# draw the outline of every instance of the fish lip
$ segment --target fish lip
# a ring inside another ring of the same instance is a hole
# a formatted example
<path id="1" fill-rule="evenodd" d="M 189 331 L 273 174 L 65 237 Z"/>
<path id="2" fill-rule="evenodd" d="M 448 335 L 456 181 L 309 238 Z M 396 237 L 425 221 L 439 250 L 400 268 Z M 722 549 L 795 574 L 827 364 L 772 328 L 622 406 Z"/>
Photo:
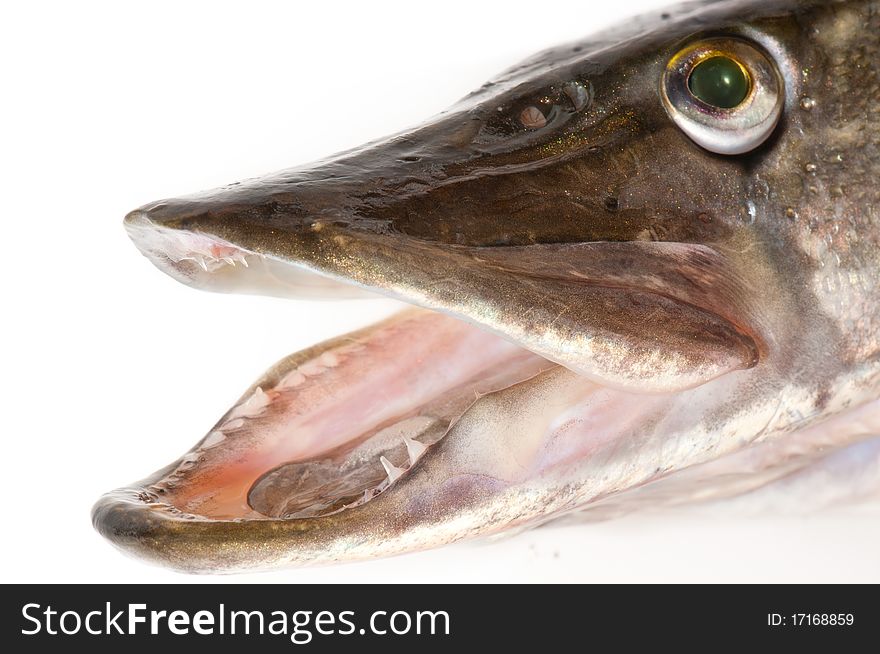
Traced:
<path id="1" fill-rule="evenodd" d="M 94 529 L 124 555 L 184 574 L 234 574 L 248 572 L 263 572 L 283 567 L 310 567 L 386 557 L 435 547 L 424 528 L 411 532 L 394 507 L 408 505 L 412 498 L 407 497 L 403 486 L 396 483 L 367 503 L 325 516 L 298 518 L 243 518 L 231 520 L 218 520 L 172 512 L 167 505 L 145 501 L 146 487 L 163 475 L 161 471 L 140 482 L 104 493 L 91 508 L 91 519 Z M 380 552 L 370 535 L 381 529 L 384 535 Z M 458 536 L 445 538 L 445 542 L 458 540 Z"/>
<path id="2" fill-rule="evenodd" d="M 323 531 L 313 520 L 272 519 L 223 521 L 194 517 L 188 519 L 168 513 L 167 507 L 145 502 L 143 485 L 120 488 L 105 494 L 92 506 L 91 519 L 97 532 L 123 553 L 157 565 L 190 574 L 219 574 L 261 570 L 280 565 L 312 565 L 332 562 L 323 552 L 328 543 L 327 538 L 320 538 Z M 261 550 L 274 550 L 277 557 L 288 556 L 284 561 L 266 560 L 254 556 Z M 349 515 L 349 524 L 361 524 Z M 296 538 L 296 547 L 292 547 L 289 538 Z M 278 541 L 284 541 L 284 547 L 277 546 Z"/>
<path id="3" fill-rule="evenodd" d="M 220 264 L 226 263 L 232 265 L 238 262 L 247 267 L 246 257 L 263 257 L 256 252 L 209 234 L 200 232 L 189 232 L 163 225 L 151 219 L 149 212 L 141 208 L 132 211 L 125 216 L 123 225 L 129 237 L 143 254 L 161 270 L 172 276 L 180 275 L 185 268 L 179 264 L 191 261 L 190 268 L 201 267 L 206 272 Z"/>
<path id="4" fill-rule="evenodd" d="M 381 496 L 366 504 L 346 510 L 344 521 L 336 515 L 307 518 L 243 518 L 222 520 L 184 513 L 167 504 L 149 499 L 151 485 L 160 480 L 176 466 L 175 462 L 141 481 L 106 493 L 97 500 L 91 510 L 91 520 L 96 531 L 125 555 L 188 574 L 219 574 L 261 571 L 282 566 L 320 565 L 336 562 L 340 551 L 355 548 L 363 541 L 362 534 L 381 519 L 381 512 L 376 512 L 372 504 L 380 502 Z M 349 560 L 369 559 L 373 554 L 365 553 L 360 556 L 345 556 Z"/>

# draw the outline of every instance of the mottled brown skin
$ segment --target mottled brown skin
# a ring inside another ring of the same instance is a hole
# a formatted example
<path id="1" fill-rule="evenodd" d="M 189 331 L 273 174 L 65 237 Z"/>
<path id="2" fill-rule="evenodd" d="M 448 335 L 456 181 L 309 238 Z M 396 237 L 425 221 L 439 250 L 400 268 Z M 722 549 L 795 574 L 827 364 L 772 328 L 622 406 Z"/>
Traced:
<path id="1" fill-rule="evenodd" d="M 294 169 L 196 196 L 148 204 L 129 218 L 214 235 L 246 249 L 306 264 L 317 270 L 458 314 L 506 334 L 548 357 L 579 370 L 562 346 L 589 339 L 591 375 L 623 385 L 640 382 L 676 387 L 685 371 L 748 370 L 736 393 L 719 403 L 710 417 L 720 428 L 758 398 L 782 398 L 793 388 L 809 395 L 813 412 L 796 409 L 778 424 L 780 432 L 878 394 L 877 368 L 880 332 L 880 3 L 866 0 L 836 2 L 727 2 L 696 4 L 629 22 L 627 29 L 541 53 L 485 85 L 430 124 L 301 169 Z M 747 155 L 723 156 L 704 151 L 672 124 L 659 99 L 659 82 L 664 65 L 685 42 L 713 34 L 739 35 L 758 43 L 775 57 L 785 82 L 786 106 L 780 123 L 768 141 Z M 309 531 L 311 521 L 181 525 L 157 516 L 135 526 L 126 504 L 113 497 L 96 507 L 97 528 L 119 543 L 188 569 L 199 548 L 220 548 L 223 568 L 246 566 L 257 556 L 241 543 L 272 542 Z M 543 129 L 506 132 L 521 108 L 557 96 L 561 85 L 574 79 L 591 86 L 594 98 L 587 110 L 567 113 Z M 405 529 L 368 502 L 361 513 L 346 512 L 324 519 L 323 533 L 395 533 Z M 151 533 L 175 552 L 159 556 L 142 542 Z M 700 246 L 699 251 L 652 249 L 651 242 Z M 571 278 L 572 265 L 588 270 L 587 280 Z"/>

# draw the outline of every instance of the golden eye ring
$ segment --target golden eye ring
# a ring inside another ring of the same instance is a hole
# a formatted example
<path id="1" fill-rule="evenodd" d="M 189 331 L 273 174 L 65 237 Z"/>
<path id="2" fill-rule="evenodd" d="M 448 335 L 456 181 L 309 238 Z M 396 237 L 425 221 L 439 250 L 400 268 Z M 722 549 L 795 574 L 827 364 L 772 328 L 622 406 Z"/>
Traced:
<path id="1" fill-rule="evenodd" d="M 774 130 L 781 116 L 785 98 L 784 83 L 777 67 L 770 56 L 758 45 L 737 37 L 717 37 L 699 40 L 680 49 L 667 63 L 661 80 L 661 97 L 668 115 L 692 140 L 705 149 L 719 154 L 734 155 L 751 151 L 765 141 Z"/>

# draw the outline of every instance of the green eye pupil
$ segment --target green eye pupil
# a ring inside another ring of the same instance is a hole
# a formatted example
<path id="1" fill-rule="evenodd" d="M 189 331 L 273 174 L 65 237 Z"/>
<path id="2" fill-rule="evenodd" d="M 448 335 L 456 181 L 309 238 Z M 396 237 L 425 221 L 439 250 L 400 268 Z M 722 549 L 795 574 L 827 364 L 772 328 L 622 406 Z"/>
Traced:
<path id="1" fill-rule="evenodd" d="M 702 61 L 693 68 L 688 80 L 688 88 L 695 97 L 706 104 L 716 107 L 727 109 L 735 107 L 742 103 L 749 93 L 750 87 L 750 82 L 743 68 L 734 60 L 726 56 L 716 55 Z"/>

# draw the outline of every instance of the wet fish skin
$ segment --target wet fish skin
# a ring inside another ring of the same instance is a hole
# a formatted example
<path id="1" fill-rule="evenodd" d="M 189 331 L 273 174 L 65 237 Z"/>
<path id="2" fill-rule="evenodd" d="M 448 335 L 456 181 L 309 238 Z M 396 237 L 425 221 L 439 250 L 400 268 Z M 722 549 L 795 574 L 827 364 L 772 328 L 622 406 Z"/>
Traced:
<path id="1" fill-rule="evenodd" d="M 198 196 L 149 204 L 128 219 L 212 234 L 253 251 L 304 263 L 313 269 L 409 298 L 426 294 L 422 304 L 466 315 L 505 334 L 515 331 L 521 340 L 554 328 L 546 337 L 524 342 L 545 356 L 561 361 L 560 343 L 584 333 L 599 341 L 607 332 L 613 334 L 590 354 L 608 357 L 609 373 L 631 382 L 644 374 L 614 352 L 645 347 L 644 333 L 659 328 L 629 313 L 625 324 L 613 320 L 616 297 L 589 296 L 573 303 L 571 292 L 543 281 L 539 302 L 528 296 L 521 274 L 500 275 L 473 261 L 485 246 L 514 262 L 520 246 L 654 241 L 708 245 L 722 255 L 723 277 L 741 276 L 740 286 L 708 310 L 722 318 L 715 327 L 730 340 L 758 339 L 772 320 L 797 321 L 821 343 L 864 342 L 855 359 L 873 350 L 876 331 L 876 232 L 876 134 L 870 109 L 877 99 L 873 67 L 850 65 L 861 56 L 868 62 L 874 50 L 871 3 L 719 3 L 697 7 L 616 41 L 589 42 L 548 51 L 495 80 L 428 125 L 308 167 L 294 169 Z M 776 54 L 788 87 L 784 120 L 769 144 L 739 158 L 710 155 L 691 142 L 669 119 L 656 96 L 662 67 L 683 40 L 702 30 L 744 34 Z M 593 104 L 561 127 L 492 140 L 490 132 L 498 108 L 515 106 L 571 79 L 592 87 Z M 680 341 L 671 349 L 684 359 L 674 363 L 689 370 L 701 364 L 710 344 L 720 357 L 747 367 L 760 343 L 743 342 L 732 350 L 704 342 L 705 324 L 697 320 L 684 336 L 700 344 L 692 352 Z M 615 284 L 618 271 L 608 268 L 596 283 Z M 521 302 L 499 302 L 499 283 Z M 779 296 L 756 299 L 751 288 Z M 815 309 L 824 302 L 841 315 Z M 437 277 L 453 280 L 445 289 L 437 284 Z M 668 324 L 686 324 L 683 316 Z"/>
<path id="2" fill-rule="evenodd" d="M 880 396 L 880 71 L 880 3 L 864 0 L 836 2 L 726 2 L 693 4 L 631 24 L 627 30 L 545 52 L 502 75 L 426 126 L 321 162 L 190 198 L 167 200 L 142 207 L 127 218 L 131 230 L 150 225 L 211 235 L 245 249 L 465 317 L 568 367 L 478 401 L 440 445 L 437 456 L 382 496 L 354 510 L 316 519 L 233 523 L 175 523 L 158 514 L 147 517 L 132 531 L 127 492 L 99 506 L 94 519 L 104 534 L 147 556 L 186 569 L 237 569 L 270 564 L 325 562 L 406 551 L 547 518 L 735 452 L 750 443 L 779 439 Z M 785 82 L 786 103 L 782 121 L 768 141 L 750 154 L 728 157 L 708 153 L 688 139 L 669 119 L 657 95 L 662 67 L 685 41 L 714 33 L 737 35 L 759 44 L 774 58 Z M 604 452 L 561 476 L 501 486 L 485 474 L 511 447 L 501 436 L 513 419 L 526 419 L 551 399 L 573 391 L 585 377 L 623 388 L 684 393 L 648 421 L 668 430 L 642 429 L 617 450 Z M 572 80 L 590 89 L 592 104 L 555 128 L 499 137 L 498 116 Z M 190 284 L 201 278 L 155 257 L 162 269 Z M 588 280 L 572 279 L 571 270 L 588 270 Z M 478 452 L 473 434 L 484 435 Z M 161 554 L 148 540 L 162 541 Z"/>

